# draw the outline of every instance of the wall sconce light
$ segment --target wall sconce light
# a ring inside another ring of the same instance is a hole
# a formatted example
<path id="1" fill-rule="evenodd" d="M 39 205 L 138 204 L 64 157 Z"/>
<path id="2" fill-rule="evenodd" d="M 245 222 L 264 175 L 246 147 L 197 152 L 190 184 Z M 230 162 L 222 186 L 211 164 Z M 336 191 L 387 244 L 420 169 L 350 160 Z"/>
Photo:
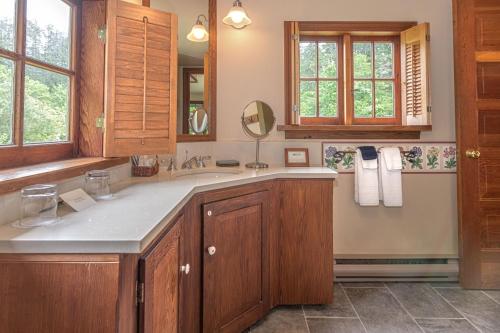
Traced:
<path id="1" fill-rule="evenodd" d="M 208 20 L 205 15 L 202 14 L 197 17 L 197 19 L 190 32 L 187 36 L 187 39 L 194 42 L 205 42 L 209 40 L 209 34 L 203 23 L 201 19 L 204 18 L 205 22 L 209 23 L 208 22 Z"/>
<path id="2" fill-rule="evenodd" d="M 232 7 L 229 12 L 223 20 L 223 24 L 229 25 L 237 29 L 242 29 L 253 22 L 251 20 L 248 16 L 245 10 L 242 6 L 241 0 L 235 0 Z"/>

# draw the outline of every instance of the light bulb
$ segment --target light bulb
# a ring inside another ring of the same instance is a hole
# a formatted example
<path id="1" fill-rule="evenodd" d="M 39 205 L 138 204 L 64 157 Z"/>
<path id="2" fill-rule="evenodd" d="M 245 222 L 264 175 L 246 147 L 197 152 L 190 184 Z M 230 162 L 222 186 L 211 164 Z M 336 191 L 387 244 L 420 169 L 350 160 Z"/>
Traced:
<path id="1" fill-rule="evenodd" d="M 193 34 L 195 38 L 196 39 L 200 40 L 204 37 L 205 33 L 205 31 L 204 30 L 197 27 L 195 28 L 193 28 Z"/>
<path id="2" fill-rule="evenodd" d="M 239 10 L 233 10 L 230 14 L 232 21 L 237 24 L 241 23 L 243 21 L 245 14 L 243 13 Z"/>

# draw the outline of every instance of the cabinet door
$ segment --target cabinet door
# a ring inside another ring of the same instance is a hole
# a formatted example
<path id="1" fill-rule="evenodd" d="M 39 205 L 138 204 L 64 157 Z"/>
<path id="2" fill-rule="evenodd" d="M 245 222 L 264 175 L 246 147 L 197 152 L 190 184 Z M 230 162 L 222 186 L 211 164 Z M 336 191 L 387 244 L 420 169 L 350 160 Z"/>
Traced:
<path id="1" fill-rule="evenodd" d="M 118 255 L 14 255 L 2 254 L 0 258 L 0 332 L 73 332 L 77 333 L 92 332 L 117 332 L 117 305 L 119 297 L 119 277 L 120 263 Z"/>
<path id="2" fill-rule="evenodd" d="M 280 269 L 279 276 L 281 304 L 323 304 L 332 303 L 333 297 L 333 180 L 281 180 L 280 185 L 280 206 L 281 224 L 279 234 L 280 253 L 279 258 L 279 265 Z"/>
<path id="3" fill-rule="evenodd" d="M 269 195 L 267 191 L 242 196 L 204 205 L 203 209 L 204 235 L 204 271 L 203 332 L 240 332 L 262 317 L 269 307 L 269 282 L 268 237 Z"/>
<path id="4" fill-rule="evenodd" d="M 176 135 L 177 83 L 177 15 L 159 11 L 117 0 L 107 0 L 106 70 L 104 157 L 114 157 L 175 152 Z"/>
<path id="5" fill-rule="evenodd" d="M 180 216 L 172 228 L 158 243 L 152 250 L 141 259 L 140 266 L 141 283 L 139 289 L 143 288 L 143 292 L 139 291 L 139 295 L 140 311 L 140 316 L 142 332 L 149 333 L 173 333 L 179 331 L 180 286 L 181 272 L 181 261 L 182 257 L 181 244 L 182 226 L 184 217 Z"/>

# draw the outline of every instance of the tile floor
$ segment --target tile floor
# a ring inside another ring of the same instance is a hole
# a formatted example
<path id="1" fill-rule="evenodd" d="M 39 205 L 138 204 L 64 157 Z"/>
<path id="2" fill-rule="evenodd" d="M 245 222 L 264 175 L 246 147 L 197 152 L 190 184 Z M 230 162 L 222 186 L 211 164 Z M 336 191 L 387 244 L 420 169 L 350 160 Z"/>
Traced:
<path id="1" fill-rule="evenodd" d="M 491 291 L 463 290 L 455 283 L 339 283 L 334 286 L 334 304 L 322 306 L 289 306 L 276 308 L 272 313 L 252 327 L 248 332 L 255 333 L 392 333 L 406 333 L 421 332 L 440 333 L 479 333 L 500 332 L 500 291 Z"/>

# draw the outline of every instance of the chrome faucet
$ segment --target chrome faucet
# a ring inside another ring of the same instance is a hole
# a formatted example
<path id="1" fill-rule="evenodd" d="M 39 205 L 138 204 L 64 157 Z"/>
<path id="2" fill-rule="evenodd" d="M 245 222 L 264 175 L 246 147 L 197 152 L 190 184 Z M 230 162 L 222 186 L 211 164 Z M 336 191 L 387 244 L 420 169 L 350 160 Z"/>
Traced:
<path id="1" fill-rule="evenodd" d="M 194 156 L 189 159 L 188 158 L 188 152 L 186 149 L 186 158 L 184 162 L 182 163 L 181 168 L 182 169 L 204 168 L 206 167 L 206 163 L 204 162 L 211 160 L 211 156 Z"/>

